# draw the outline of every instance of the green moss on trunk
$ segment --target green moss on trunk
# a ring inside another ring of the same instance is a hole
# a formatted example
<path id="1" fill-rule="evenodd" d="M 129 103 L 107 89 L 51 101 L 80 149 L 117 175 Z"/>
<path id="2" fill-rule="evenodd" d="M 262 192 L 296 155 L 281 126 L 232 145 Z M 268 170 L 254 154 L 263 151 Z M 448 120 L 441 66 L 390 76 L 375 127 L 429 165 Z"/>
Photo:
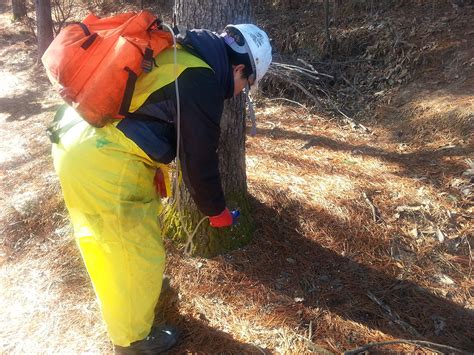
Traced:
<path id="1" fill-rule="evenodd" d="M 208 220 L 203 221 L 194 235 L 192 249 L 187 251 L 193 256 L 212 257 L 236 249 L 245 245 L 251 240 L 254 230 L 254 222 L 252 217 L 251 208 L 246 194 L 234 194 L 234 196 L 227 196 L 226 199 L 230 209 L 239 209 L 241 213 L 238 224 L 232 227 L 220 228 L 214 228 L 210 226 Z M 168 204 L 164 206 L 161 216 L 161 221 L 164 237 L 170 238 L 185 247 L 188 239 L 188 234 L 192 234 L 199 222 L 204 216 L 193 207 L 188 206 L 179 212 L 174 204 Z M 186 227 L 187 233 L 183 231 Z M 181 213 L 181 219 L 178 214 Z"/>

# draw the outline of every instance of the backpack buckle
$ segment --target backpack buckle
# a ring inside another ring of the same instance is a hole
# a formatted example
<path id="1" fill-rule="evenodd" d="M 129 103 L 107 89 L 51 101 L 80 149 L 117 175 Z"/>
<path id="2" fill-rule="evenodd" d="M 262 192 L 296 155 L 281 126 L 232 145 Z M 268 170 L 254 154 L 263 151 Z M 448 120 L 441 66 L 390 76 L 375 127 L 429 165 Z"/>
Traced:
<path id="1" fill-rule="evenodd" d="M 151 72 L 155 63 L 154 60 L 153 55 L 153 51 L 152 49 L 147 47 L 145 50 L 145 51 L 141 67 L 145 73 L 147 73 Z"/>
<path id="2" fill-rule="evenodd" d="M 52 144 L 58 144 L 60 139 L 58 130 L 54 127 L 48 127 L 46 130 L 46 134 Z"/>

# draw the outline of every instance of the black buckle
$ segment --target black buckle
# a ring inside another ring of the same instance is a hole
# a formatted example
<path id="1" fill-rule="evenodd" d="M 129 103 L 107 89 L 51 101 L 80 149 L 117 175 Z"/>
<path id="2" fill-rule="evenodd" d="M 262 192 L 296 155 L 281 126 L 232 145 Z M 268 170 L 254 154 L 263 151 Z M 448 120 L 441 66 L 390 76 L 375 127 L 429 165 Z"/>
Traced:
<path id="1" fill-rule="evenodd" d="M 55 127 L 51 126 L 46 129 L 46 134 L 52 144 L 58 144 L 60 139 L 58 130 Z"/>
<path id="2" fill-rule="evenodd" d="M 147 73 L 151 72 L 155 63 L 154 60 L 153 55 L 153 51 L 152 49 L 147 47 L 145 50 L 145 51 L 141 67 L 145 73 Z"/>

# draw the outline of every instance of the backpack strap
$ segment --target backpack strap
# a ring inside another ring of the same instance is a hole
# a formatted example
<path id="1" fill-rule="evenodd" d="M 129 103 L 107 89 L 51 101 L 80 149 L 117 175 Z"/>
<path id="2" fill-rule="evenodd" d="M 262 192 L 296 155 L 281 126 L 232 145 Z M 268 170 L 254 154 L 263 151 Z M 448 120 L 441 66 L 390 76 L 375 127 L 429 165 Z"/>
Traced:
<path id="1" fill-rule="evenodd" d="M 175 68 L 173 48 L 171 48 L 163 51 L 155 57 L 156 67 L 153 68 L 151 72 L 140 75 L 136 81 L 132 99 L 129 108 L 129 112 L 136 112 L 152 93 L 161 88 L 175 81 L 176 77 L 179 77 L 184 70 L 197 67 L 213 69 L 208 64 L 198 57 L 179 47 L 177 48 L 177 62 Z"/>
<path id="2" fill-rule="evenodd" d="M 125 67 L 124 70 L 127 71 L 128 75 L 125 90 L 122 101 L 121 106 L 118 113 L 124 116 L 128 113 L 131 104 L 136 81 L 138 77 L 135 72 L 132 71 L 129 67 Z"/>
<path id="3" fill-rule="evenodd" d="M 52 124 L 46 129 L 46 133 L 52 144 L 58 144 L 61 138 L 66 132 L 77 124 L 83 121 L 81 117 L 79 116 L 62 127 L 60 124 L 61 120 L 63 117 L 66 110 L 69 106 L 63 103 L 57 111 L 54 117 Z"/>

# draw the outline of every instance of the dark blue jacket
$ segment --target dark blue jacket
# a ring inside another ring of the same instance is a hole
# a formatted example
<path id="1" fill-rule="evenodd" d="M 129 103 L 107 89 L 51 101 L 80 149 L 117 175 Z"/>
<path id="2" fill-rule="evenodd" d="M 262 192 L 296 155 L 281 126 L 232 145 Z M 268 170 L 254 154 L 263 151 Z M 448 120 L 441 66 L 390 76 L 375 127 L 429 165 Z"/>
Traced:
<path id="1" fill-rule="evenodd" d="M 180 110 L 181 123 L 180 156 L 184 181 L 200 211 L 206 215 L 213 216 L 222 212 L 226 206 L 220 179 L 217 150 L 219 141 L 220 123 L 224 100 L 232 97 L 234 84 L 231 66 L 228 59 L 225 44 L 221 38 L 207 30 L 193 30 L 187 32 L 185 37 L 178 38 L 185 48 L 205 61 L 213 69 L 203 68 L 189 68 L 179 76 Z M 171 83 L 153 93 L 140 109 L 121 120 L 117 127 L 149 155 L 154 160 L 166 164 L 171 162 L 176 156 L 176 124 L 177 118 L 175 84 Z"/>

